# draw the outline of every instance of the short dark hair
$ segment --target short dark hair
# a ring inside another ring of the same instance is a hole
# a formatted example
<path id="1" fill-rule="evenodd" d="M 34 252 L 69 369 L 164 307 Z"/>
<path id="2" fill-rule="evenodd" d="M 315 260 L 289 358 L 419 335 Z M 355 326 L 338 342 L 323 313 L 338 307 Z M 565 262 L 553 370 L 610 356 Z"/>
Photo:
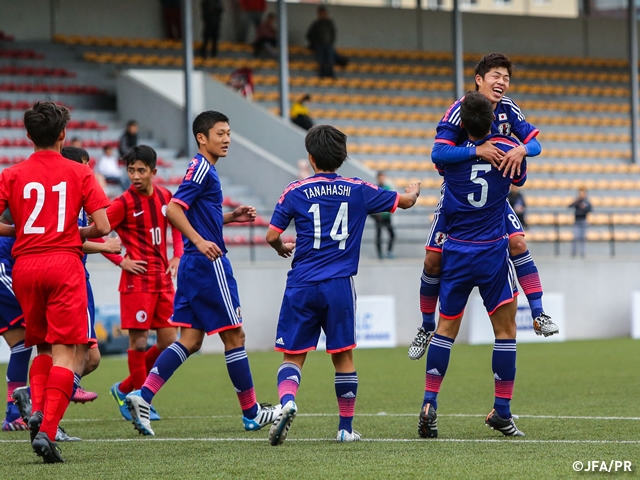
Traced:
<path id="1" fill-rule="evenodd" d="M 478 75 L 483 78 L 487 73 L 493 69 L 502 67 L 507 69 L 509 76 L 512 77 L 512 63 L 507 55 L 500 53 L 491 53 L 482 57 L 480 61 L 476 64 L 475 71 L 475 75 Z M 479 88 L 476 82 L 476 90 Z"/>
<path id="2" fill-rule="evenodd" d="M 126 164 L 127 167 L 134 164 L 138 159 L 152 170 L 156 168 L 157 155 L 154 149 L 146 145 L 139 145 L 134 147 L 121 158 Z"/>
<path id="3" fill-rule="evenodd" d="M 88 161 L 90 157 L 88 153 L 85 149 L 77 147 L 70 146 L 66 146 L 62 148 L 61 153 L 62 156 L 70 160 L 74 161 L 78 163 L 83 163 L 85 159 Z"/>
<path id="4" fill-rule="evenodd" d="M 344 162 L 347 158 L 347 150 L 346 145 L 347 137 L 344 133 L 329 125 L 318 125 L 311 128 L 308 132 L 305 139 L 305 146 L 308 153 L 312 155 L 317 167 L 321 170 L 335 172 Z"/>
<path id="5" fill-rule="evenodd" d="M 463 126 L 467 131 L 470 136 L 477 138 L 483 138 L 491 132 L 491 128 L 494 118 L 494 113 L 492 104 L 484 95 L 476 91 L 468 91 L 461 104 L 460 113 L 460 118 Z"/>
<path id="6" fill-rule="evenodd" d="M 199 148 L 199 144 L 197 141 L 197 134 L 202 133 L 208 138 L 209 130 L 215 126 L 215 124 L 220 122 L 229 123 L 229 117 L 219 112 L 210 110 L 201 113 L 195 118 L 192 125 L 192 129 L 194 137 Z"/>
<path id="7" fill-rule="evenodd" d="M 40 148 L 47 148 L 55 145 L 61 133 L 65 128 L 70 119 L 70 113 L 67 108 L 49 101 L 43 102 L 36 102 L 31 109 L 27 110 L 24 114 L 24 125 L 31 139 L 36 146 Z"/>
<path id="8" fill-rule="evenodd" d="M 137 126 L 138 124 L 139 123 L 135 120 L 131 119 L 132 120 L 127 121 L 126 126 L 127 128 L 131 126 Z"/>

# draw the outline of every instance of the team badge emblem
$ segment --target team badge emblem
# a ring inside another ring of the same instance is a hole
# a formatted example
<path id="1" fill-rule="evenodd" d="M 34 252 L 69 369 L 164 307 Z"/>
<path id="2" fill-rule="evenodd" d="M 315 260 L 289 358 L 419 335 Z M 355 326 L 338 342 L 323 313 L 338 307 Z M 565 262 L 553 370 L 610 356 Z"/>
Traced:
<path id="1" fill-rule="evenodd" d="M 241 312 L 241 308 L 240 306 L 236 308 L 236 314 L 239 319 L 243 318 L 242 317 Z"/>
<path id="2" fill-rule="evenodd" d="M 507 119 L 507 114 L 505 113 L 499 113 L 498 116 L 498 120 L 501 121 L 506 121 Z"/>
<path id="3" fill-rule="evenodd" d="M 166 218 L 167 206 L 168 205 L 163 205 L 161 208 L 161 212 Z"/>
<path id="4" fill-rule="evenodd" d="M 510 135 L 511 131 L 511 127 L 510 123 L 500 123 L 498 127 L 498 132 L 503 135 L 508 136 Z"/>
<path id="5" fill-rule="evenodd" d="M 139 323 L 143 323 L 147 321 L 147 315 L 146 311 L 142 310 L 141 310 L 136 313 L 136 319 Z"/>
<path id="6" fill-rule="evenodd" d="M 435 235 L 435 243 L 440 246 L 442 246 L 446 240 L 447 238 L 447 234 L 442 232 L 437 232 Z"/>

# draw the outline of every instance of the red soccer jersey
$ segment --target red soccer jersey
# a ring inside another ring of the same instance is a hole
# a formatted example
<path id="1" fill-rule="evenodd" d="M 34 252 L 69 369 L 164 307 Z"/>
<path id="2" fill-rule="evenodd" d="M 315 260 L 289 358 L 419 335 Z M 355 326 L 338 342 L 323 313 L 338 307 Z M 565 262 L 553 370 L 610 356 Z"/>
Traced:
<path id="1" fill-rule="evenodd" d="M 137 192 L 133 186 L 116 199 L 106 211 L 112 228 L 117 232 L 126 251 L 126 256 L 134 260 L 143 260 L 147 262 L 146 273 L 136 275 L 123 270 L 119 287 L 119 291 L 123 293 L 136 292 L 153 292 L 174 291 L 170 273 L 166 273 L 169 266 L 168 261 L 166 239 L 167 229 L 170 224 L 166 216 L 167 205 L 172 197 L 171 192 L 160 186 L 154 185 L 154 191 L 152 195 L 146 196 Z M 178 230 L 173 227 L 174 255 L 180 257 L 183 249 L 182 237 Z"/>
<path id="2" fill-rule="evenodd" d="M 16 241 L 12 251 L 12 256 L 64 253 L 76 253 L 82 257 L 82 241 L 79 234 L 77 219 L 82 207 L 90 214 L 109 205 L 109 201 L 88 166 L 71 161 L 52 151 L 39 151 L 31 155 L 28 160 L 2 171 L 0 175 L 0 212 L 9 206 L 16 228 Z"/>

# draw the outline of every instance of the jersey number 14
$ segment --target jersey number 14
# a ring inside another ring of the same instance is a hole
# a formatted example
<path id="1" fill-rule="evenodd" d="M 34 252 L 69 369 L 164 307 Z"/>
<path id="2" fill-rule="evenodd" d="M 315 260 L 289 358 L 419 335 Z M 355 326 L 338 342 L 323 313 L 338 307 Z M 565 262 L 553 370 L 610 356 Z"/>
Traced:
<path id="1" fill-rule="evenodd" d="M 344 250 L 346 246 L 346 241 L 349 235 L 348 230 L 348 202 L 342 202 L 335 218 L 330 234 L 331 239 L 339 243 L 338 247 L 340 250 Z M 314 240 L 313 249 L 320 249 L 321 243 L 321 236 L 322 232 L 321 226 L 320 205 L 316 203 L 317 204 L 312 204 L 308 212 L 313 213 L 314 231 Z M 339 229 L 341 233 L 337 233 Z"/>

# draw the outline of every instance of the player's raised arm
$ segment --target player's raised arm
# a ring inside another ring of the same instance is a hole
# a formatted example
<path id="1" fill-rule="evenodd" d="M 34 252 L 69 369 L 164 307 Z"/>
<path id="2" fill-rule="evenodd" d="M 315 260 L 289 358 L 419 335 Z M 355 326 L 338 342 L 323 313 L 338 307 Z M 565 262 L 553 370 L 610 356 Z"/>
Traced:
<path id="1" fill-rule="evenodd" d="M 172 225 L 176 227 L 179 231 L 195 245 L 198 250 L 208 258 L 212 260 L 219 258 L 222 254 L 221 249 L 213 242 L 205 240 L 191 225 L 184 212 L 184 206 L 172 200 L 167 207 L 167 216 Z"/>
<path id="2" fill-rule="evenodd" d="M 420 194 L 420 181 L 409 185 L 405 190 L 405 194 L 399 194 L 398 208 L 407 209 L 415 205 L 416 201 Z"/>

